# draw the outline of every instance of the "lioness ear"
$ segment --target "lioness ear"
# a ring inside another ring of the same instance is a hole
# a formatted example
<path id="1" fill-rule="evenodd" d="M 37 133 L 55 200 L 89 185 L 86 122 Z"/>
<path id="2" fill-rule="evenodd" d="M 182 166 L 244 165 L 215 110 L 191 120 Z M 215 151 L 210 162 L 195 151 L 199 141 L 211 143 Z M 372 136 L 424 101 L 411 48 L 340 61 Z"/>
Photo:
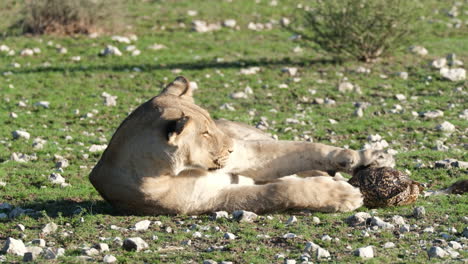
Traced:
<path id="1" fill-rule="evenodd" d="M 192 89 L 191 89 L 189 80 L 182 76 L 178 76 L 173 82 L 166 86 L 164 90 L 160 93 L 163 94 L 169 94 L 173 95 L 189 100 L 193 102 L 193 98 Z"/>
<path id="2" fill-rule="evenodd" d="M 168 143 L 171 145 L 176 146 L 182 134 L 183 135 L 187 130 L 187 128 L 190 124 L 190 117 L 186 116 L 183 116 L 182 118 L 175 120 L 170 120 L 167 126 L 167 131 L 166 129 Z"/>

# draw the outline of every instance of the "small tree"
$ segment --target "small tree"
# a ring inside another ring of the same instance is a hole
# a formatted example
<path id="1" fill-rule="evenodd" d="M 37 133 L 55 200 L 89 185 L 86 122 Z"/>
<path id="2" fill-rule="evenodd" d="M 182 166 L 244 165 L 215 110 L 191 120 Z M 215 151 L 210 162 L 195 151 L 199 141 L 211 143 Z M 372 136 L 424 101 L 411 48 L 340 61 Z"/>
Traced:
<path id="1" fill-rule="evenodd" d="M 419 0 L 314 0 L 314 6 L 308 11 L 304 11 L 297 19 L 290 30 L 301 35 L 303 39 L 314 43 L 337 58 L 345 56 L 350 56 L 362 61 L 369 62 L 398 48 L 409 43 L 411 39 L 420 35 L 421 29 L 419 25 L 422 9 Z"/>
<path id="2" fill-rule="evenodd" d="M 26 0 L 20 18 L 12 27 L 12 29 L 19 29 L 22 33 L 41 34 L 87 34 L 98 31 L 102 31 L 108 29 L 114 29 L 116 20 L 121 14 L 122 9 L 120 8 L 121 0 Z"/>

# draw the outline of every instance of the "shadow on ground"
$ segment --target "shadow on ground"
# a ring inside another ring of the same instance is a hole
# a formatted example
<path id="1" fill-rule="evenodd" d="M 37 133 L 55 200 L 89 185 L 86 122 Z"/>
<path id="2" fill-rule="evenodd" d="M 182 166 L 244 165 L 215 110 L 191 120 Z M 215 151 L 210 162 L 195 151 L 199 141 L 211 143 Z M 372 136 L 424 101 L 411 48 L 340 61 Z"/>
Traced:
<path id="1" fill-rule="evenodd" d="M 260 66 L 298 66 L 302 67 L 312 65 L 338 64 L 338 61 L 329 59 L 322 59 L 306 60 L 302 59 L 298 60 L 294 60 L 288 57 L 277 59 L 263 58 L 225 62 L 207 61 L 208 60 L 193 62 L 182 62 L 167 64 L 151 64 L 147 63 L 139 64 L 119 64 L 117 65 L 107 64 L 88 66 L 82 66 L 78 65 L 74 66 L 59 66 L 39 67 L 15 69 L 0 69 L 0 72 L 5 72 L 10 71 L 16 74 L 44 73 L 59 72 L 57 73 L 92 72 L 108 71 L 119 72 L 126 72 L 137 68 L 144 72 L 159 70 L 170 70 L 174 69 L 191 70 L 218 69 L 223 69 L 242 68 Z"/>
<path id="2" fill-rule="evenodd" d="M 66 217 L 80 214 L 80 213 L 84 212 L 88 214 L 104 214 L 118 216 L 116 215 L 121 215 L 118 211 L 114 209 L 106 202 L 102 200 L 86 200 L 64 199 L 59 200 L 51 200 L 36 202 L 30 202 L 22 204 L 21 207 L 31 209 L 38 212 L 45 211 L 49 217 L 57 217 L 59 214 Z"/>

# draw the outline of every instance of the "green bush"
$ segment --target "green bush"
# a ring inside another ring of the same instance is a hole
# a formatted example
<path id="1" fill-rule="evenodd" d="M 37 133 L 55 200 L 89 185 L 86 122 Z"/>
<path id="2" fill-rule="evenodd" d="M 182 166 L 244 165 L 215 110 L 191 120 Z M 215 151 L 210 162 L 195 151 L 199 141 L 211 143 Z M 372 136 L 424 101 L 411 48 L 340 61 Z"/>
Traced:
<path id="1" fill-rule="evenodd" d="M 394 50 L 409 43 L 413 39 L 419 36 L 422 30 L 421 23 L 421 17 L 423 13 L 422 4 L 417 0 L 315 0 L 311 8 L 296 17 L 296 22 L 290 29 L 301 35 L 304 40 L 317 44 L 321 48 L 336 58 L 353 57 L 359 60 L 369 62 Z"/>
<path id="2" fill-rule="evenodd" d="M 26 0 L 20 18 L 12 28 L 20 29 L 22 33 L 41 34 L 87 34 L 95 32 L 114 30 L 116 27 L 116 22 L 122 16 L 121 1 L 117 0 Z"/>

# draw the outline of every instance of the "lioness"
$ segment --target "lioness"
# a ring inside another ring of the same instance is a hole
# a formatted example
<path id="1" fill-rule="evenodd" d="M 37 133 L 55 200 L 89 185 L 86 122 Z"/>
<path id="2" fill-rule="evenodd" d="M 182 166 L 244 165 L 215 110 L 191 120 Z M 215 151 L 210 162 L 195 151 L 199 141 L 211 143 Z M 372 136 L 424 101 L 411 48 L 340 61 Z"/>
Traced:
<path id="1" fill-rule="evenodd" d="M 380 151 L 355 151 L 316 143 L 273 140 L 261 131 L 243 124 L 224 120 L 218 121 L 212 120 L 208 112 L 194 103 L 190 86 L 188 80 L 183 77 L 178 77 L 157 96 L 142 104 L 125 119 L 114 134 L 107 148 L 89 176 L 92 183 L 106 201 L 125 213 L 150 215 L 169 214 L 198 214 L 222 210 L 229 211 L 241 209 L 261 213 L 291 209 L 308 209 L 325 212 L 343 212 L 356 209 L 364 203 L 360 192 L 345 181 L 341 181 L 328 176 L 322 176 L 301 178 L 296 176 L 284 177 L 298 173 L 314 170 L 329 172 L 350 172 L 363 166 L 394 166 L 394 161 L 392 157 Z"/>

